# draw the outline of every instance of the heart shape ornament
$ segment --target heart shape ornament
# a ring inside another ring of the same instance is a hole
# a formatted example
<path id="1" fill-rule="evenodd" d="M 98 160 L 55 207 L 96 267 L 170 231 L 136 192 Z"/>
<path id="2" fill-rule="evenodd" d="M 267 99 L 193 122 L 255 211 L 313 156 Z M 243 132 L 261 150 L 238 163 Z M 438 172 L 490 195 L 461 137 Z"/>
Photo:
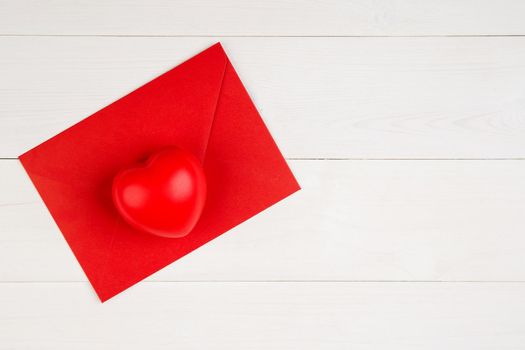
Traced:
<path id="1" fill-rule="evenodd" d="M 190 233 L 200 218 L 206 198 L 206 184 L 205 175 L 199 160 L 192 154 L 176 146 L 171 146 L 151 155 L 145 164 L 125 169 L 118 173 L 113 180 L 112 193 L 113 201 L 119 213 L 130 225 L 140 230 L 157 236 L 173 238 L 183 237 Z"/>

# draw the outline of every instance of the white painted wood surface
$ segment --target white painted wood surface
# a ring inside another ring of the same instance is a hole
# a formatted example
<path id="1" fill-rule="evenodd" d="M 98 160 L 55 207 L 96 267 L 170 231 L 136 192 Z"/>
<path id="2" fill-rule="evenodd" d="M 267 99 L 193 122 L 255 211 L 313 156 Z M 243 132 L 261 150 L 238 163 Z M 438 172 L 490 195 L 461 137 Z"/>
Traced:
<path id="1" fill-rule="evenodd" d="M 215 42 L 221 40 L 284 153 L 287 157 L 391 158 L 525 158 L 524 118 L 525 96 L 525 37 L 497 38 L 198 38 L 0 37 L 2 52 L 0 56 L 0 90 L 3 94 L 0 104 L 0 157 L 15 157 L 127 93 Z"/>
<path id="2" fill-rule="evenodd" d="M 525 284 L 461 283 L 324 283 L 292 282 L 270 283 L 265 282 L 223 283 L 158 283 L 146 282 L 104 304 L 99 304 L 86 283 L 4 283 L 0 285 L 2 337 L 4 348 L 38 350 L 73 349 L 262 349 L 351 349 L 364 350 L 387 349 L 401 350 L 484 349 L 521 349 L 525 341 Z"/>
<path id="3" fill-rule="evenodd" d="M 14 35 L 164 35 L 206 36 L 215 35 L 253 36 L 260 35 L 283 36 L 363 36 L 378 35 L 382 36 L 459 35 L 525 35 L 525 25 L 523 18 L 525 2 L 517 0 L 440 0 L 351 0 L 345 1 L 323 0 L 265 0 L 224 0 L 220 1 L 210 0 L 188 1 L 174 0 L 135 0 L 131 1 L 119 0 L 106 1 L 102 0 L 0 0 L 0 7 L 4 15 L 0 24 L 0 33 Z"/>
<path id="4" fill-rule="evenodd" d="M 525 54 L 525 3 L 518 0 L 488 1 L 379 0 L 375 1 L 132 1 L 26 1 L 0 0 L 0 297 L 0 349 L 321 349 L 521 349 L 525 347 L 525 275 L 523 249 L 525 242 Z M 300 181 L 303 190 L 106 303 L 100 303 L 15 157 L 220 39 Z"/>
<path id="5" fill-rule="evenodd" d="M 230 281 L 334 280 L 495 281 L 525 281 L 523 262 L 525 195 L 525 163 L 520 161 L 317 161 L 302 160 L 289 162 L 304 189 L 150 278 L 157 281 L 216 280 Z M 0 226 L 3 232 L 0 248 L 0 279 L 8 281 L 82 281 L 86 279 L 17 160 L 0 162 L 0 171 L 4 177 L 0 190 L 3 195 L 0 205 Z"/>

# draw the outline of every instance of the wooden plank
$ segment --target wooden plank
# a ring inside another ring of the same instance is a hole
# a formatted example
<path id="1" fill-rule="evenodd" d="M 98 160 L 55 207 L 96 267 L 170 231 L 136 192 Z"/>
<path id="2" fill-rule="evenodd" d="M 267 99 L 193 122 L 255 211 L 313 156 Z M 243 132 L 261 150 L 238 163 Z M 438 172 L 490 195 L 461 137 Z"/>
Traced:
<path id="1" fill-rule="evenodd" d="M 291 165 L 298 178 L 303 190 L 238 227 L 150 278 L 157 281 L 212 280 L 318 280 L 460 280 L 525 281 L 522 255 L 525 242 L 525 223 L 522 219 L 525 208 L 525 161 L 291 161 Z M 0 172 L 3 180 L 0 184 L 0 281 L 85 281 L 84 276 L 61 235 L 18 162 L 14 161 L 0 161 Z"/>
<path id="2" fill-rule="evenodd" d="M 222 1 L 204 0 L 196 2 L 161 0 L 149 1 L 143 0 L 130 2 L 121 0 L 105 1 L 29 0 L 1 0 L 0 34 L 29 35 L 35 34 L 42 35 L 286 35 L 290 36 L 313 35 L 404 35 L 525 35 L 525 26 L 522 15 L 525 11 L 525 4 L 519 0 L 480 1 L 470 0 L 457 1 L 447 0 L 436 2 L 431 0 L 327 1 L 290 0 L 284 1 L 230 0 Z"/>
<path id="3" fill-rule="evenodd" d="M 438 350 L 491 349 L 495 350 L 520 349 L 525 342 L 525 284 L 455 283 L 144 283 L 104 304 L 99 303 L 86 283 L 0 283 L 0 345 L 5 349 L 101 349 L 172 349 L 176 348 L 191 349 L 346 349 L 366 350 L 377 349 L 421 349 Z"/>
<path id="4" fill-rule="evenodd" d="M 287 157 L 415 158 L 525 158 L 525 84 L 525 37 L 505 38 L 227 38 L 222 41 L 246 85 L 284 153 Z M 0 157 L 15 157 L 177 64 L 219 39 L 207 38 L 37 38 L 0 38 L 0 138 Z"/>

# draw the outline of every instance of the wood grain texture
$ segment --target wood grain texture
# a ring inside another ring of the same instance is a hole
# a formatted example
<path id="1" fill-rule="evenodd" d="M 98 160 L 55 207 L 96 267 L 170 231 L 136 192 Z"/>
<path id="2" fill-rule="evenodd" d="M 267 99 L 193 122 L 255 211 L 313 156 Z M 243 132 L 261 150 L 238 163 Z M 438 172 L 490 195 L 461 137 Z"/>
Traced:
<path id="1" fill-rule="evenodd" d="M 525 161 L 293 161 L 289 163 L 295 172 L 302 187 L 301 191 L 156 274 L 150 279 L 160 281 L 203 280 L 275 281 L 284 280 L 447 280 L 492 280 L 525 281 L 522 252 L 525 241 L 525 223 L 522 219 L 525 208 Z M 1 201 L 0 206 L 0 281 L 78 281 L 86 279 L 18 161 L 2 161 L 0 165 L 3 180 L 0 184 Z"/>
<path id="2" fill-rule="evenodd" d="M 0 5 L 0 34 L 21 35 L 238 35 L 302 36 L 367 35 L 405 36 L 427 35 L 525 35 L 525 25 L 522 15 L 525 11 L 525 2 L 518 0 L 479 1 L 473 0 L 443 0 L 438 2 L 430 0 L 378 0 L 324 1 L 290 0 L 283 1 L 233 0 L 217 1 L 211 0 L 189 1 L 153 0 L 72 1 L 62 0 L 1 0 Z"/>
<path id="3" fill-rule="evenodd" d="M 225 38 L 222 42 L 286 157 L 345 158 L 524 158 L 525 151 L 525 37 L 503 38 L 449 38 Z M 94 38 L 0 37 L 0 77 L 0 157 L 15 157 L 181 62 L 219 39 L 210 38 Z"/>
<path id="4" fill-rule="evenodd" d="M 361 350 L 392 349 L 396 350 L 489 349 L 493 350 L 520 349 L 525 342 L 525 284 L 459 283 L 260 283 L 145 283 L 104 304 L 98 302 L 86 283 L 28 283 L 0 284 L 0 349 L 42 350 L 71 349 L 235 349 L 352 349 Z"/>

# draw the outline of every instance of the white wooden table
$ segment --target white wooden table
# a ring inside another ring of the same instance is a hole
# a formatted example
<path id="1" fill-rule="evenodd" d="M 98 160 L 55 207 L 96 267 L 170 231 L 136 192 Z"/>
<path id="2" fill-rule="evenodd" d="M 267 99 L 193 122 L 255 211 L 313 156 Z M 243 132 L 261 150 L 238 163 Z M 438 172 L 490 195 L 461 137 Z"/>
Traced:
<path id="1" fill-rule="evenodd" d="M 0 349 L 495 349 L 525 349 L 525 2 L 520 0 L 476 1 L 429 0 L 277 1 L 248 0 L 152 1 L 36 1 L 0 0 Z M 221 41 L 300 182 L 303 190 L 108 302 L 101 305 L 17 159 L 15 157 L 217 41 Z"/>

